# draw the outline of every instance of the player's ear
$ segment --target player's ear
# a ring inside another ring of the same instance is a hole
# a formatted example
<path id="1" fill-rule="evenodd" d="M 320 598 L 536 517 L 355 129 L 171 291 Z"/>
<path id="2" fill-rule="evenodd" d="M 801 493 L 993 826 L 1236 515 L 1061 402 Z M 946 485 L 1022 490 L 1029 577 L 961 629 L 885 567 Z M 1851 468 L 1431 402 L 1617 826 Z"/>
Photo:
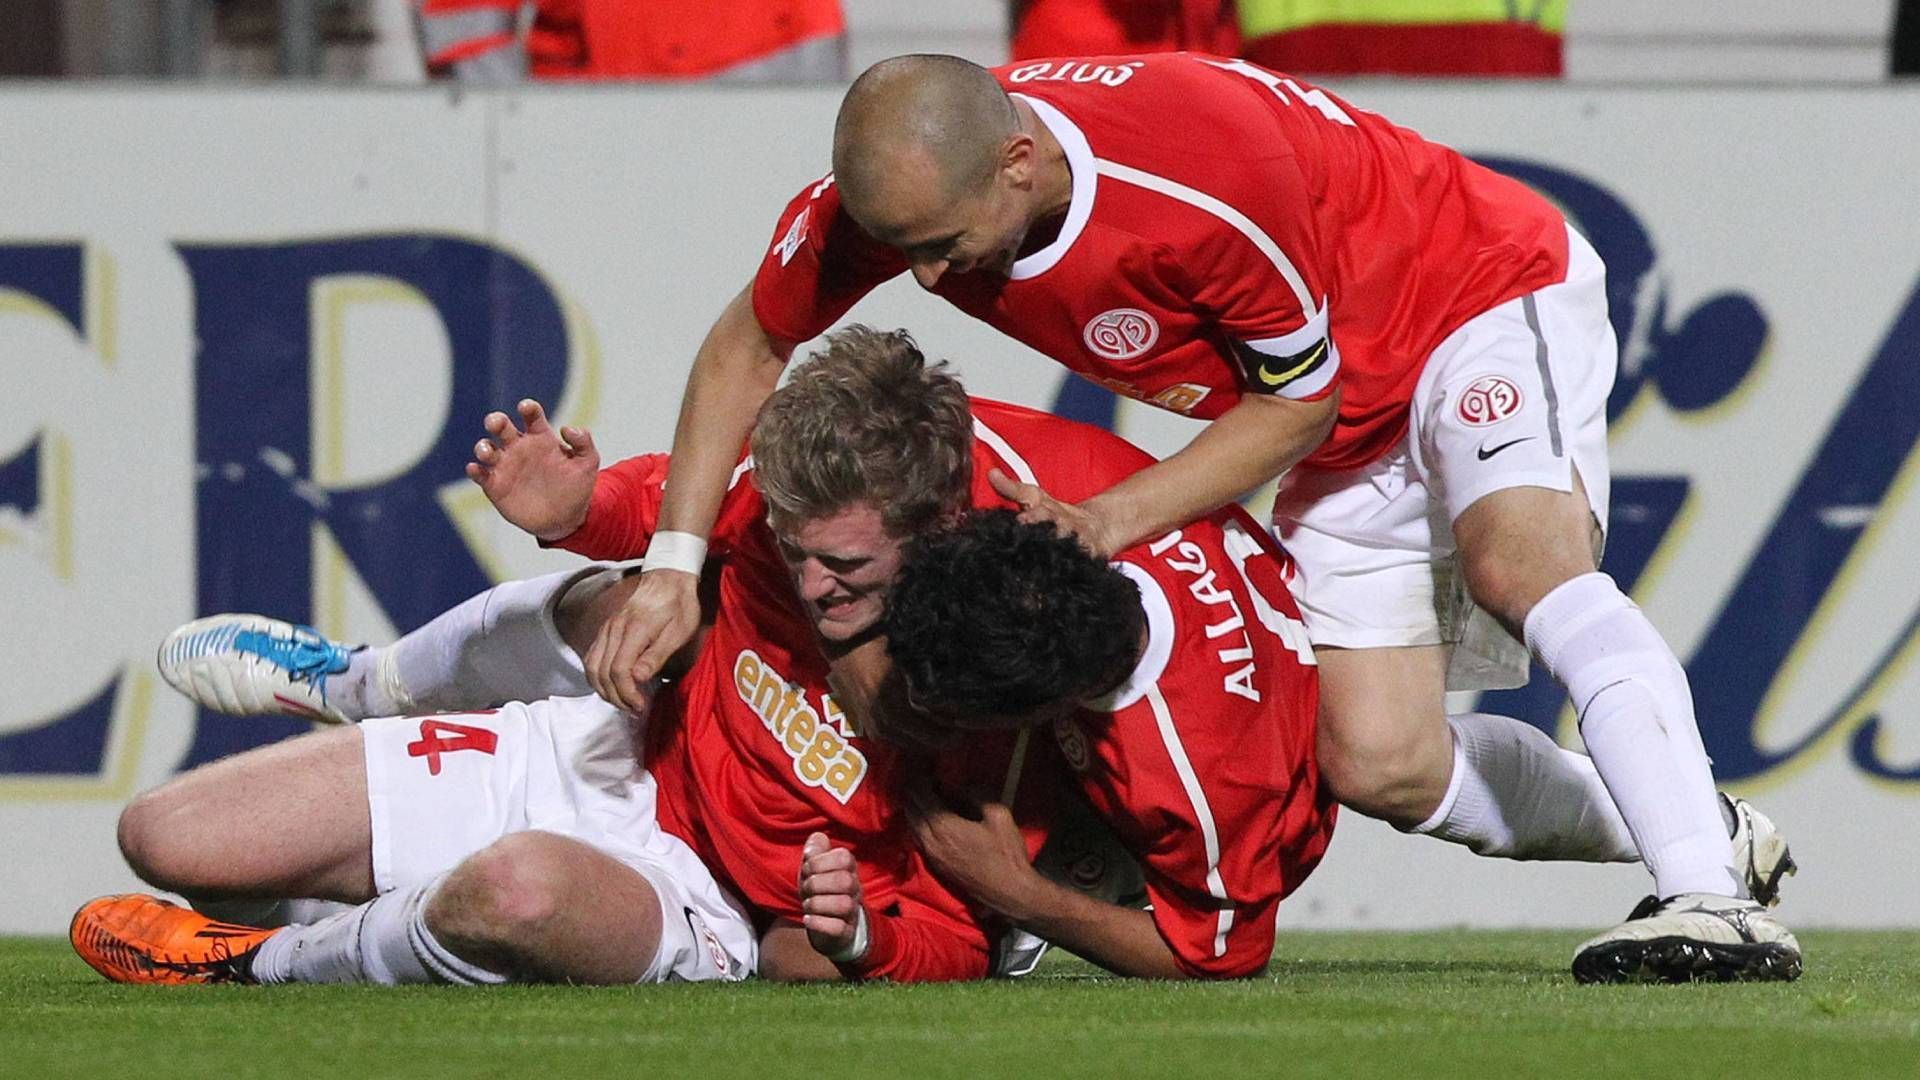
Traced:
<path id="1" fill-rule="evenodd" d="M 1015 132 L 1007 137 L 1002 146 L 1000 156 L 1000 172 L 1012 186 L 1023 190 L 1032 186 L 1037 159 L 1036 145 L 1031 135 L 1024 132 Z"/>

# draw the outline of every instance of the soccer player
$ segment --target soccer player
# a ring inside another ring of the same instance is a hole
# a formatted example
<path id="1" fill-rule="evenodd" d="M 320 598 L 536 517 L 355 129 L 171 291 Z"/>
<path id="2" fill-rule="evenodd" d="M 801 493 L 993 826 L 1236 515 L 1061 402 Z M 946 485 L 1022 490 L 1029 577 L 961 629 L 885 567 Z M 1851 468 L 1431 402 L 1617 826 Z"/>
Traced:
<path id="1" fill-rule="evenodd" d="M 1176 975 L 1236 976 L 1261 971 L 1273 950 L 1276 907 L 1316 866 L 1333 832 L 1334 807 L 1313 759 L 1317 687 L 1311 650 L 1284 581 L 1291 564 L 1238 507 L 1222 510 L 1103 562 L 1046 523 L 1021 523 L 1008 511 L 986 511 L 913 543 L 888 600 L 887 643 L 920 723 L 936 739 L 966 743 L 1009 729 L 1033 729 L 1055 738 L 1090 803 L 1143 865 L 1152 911 L 1130 914 Z M 1055 940 L 1101 918 L 1093 904 L 1018 862 L 1007 808 L 988 805 L 977 824 L 953 815 L 920 826 L 922 847 L 965 892 L 1033 934 Z"/>
<path id="2" fill-rule="evenodd" d="M 704 686 L 713 697 L 681 725 L 656 720 L 650 730 L 666 737 L 648 760 L 662 788 L 662 819 L 754 907 L 805 922 L 845 973 L 867 973 L 841 949 L 868 910 L 888 910 L 889 867 L 917 868 L 918 853 L 902 852 L 898 812 L 871 801 L 900 795 L 882 777 L 898 771 L 890 749 L 853 728 L 849 715 L 870 707 L 875 624 L 905 536 L 975 506 L 1007 505 L 986 479 L 996 469 L 1068 489 L 1097 490 L 1152 460 L 1112 435 L 1025 409 L 966 399 L 956 381 L 927 366 L 905 336 L 850 328 L 773 398 L 754 433 L 753 469 L 739 468 L 721 514 L 713 552 L 724 571 L 719 623 L 736 613 L 734 639 L 703 652 L 709 677 L 679 679 L 676 692 Z M 290 652 L 208 633 L 232 616 L 188 624 L 162 652 L 168 680 L 206 705 L 245 711 L 284 696 L 344 718 L 397 709 L 465 708 L 513 693 L 505 678 L 559 677 L 542 691 L 578 690 L 580 659 L 554 643 L 587 641 L 631 578 L 607 590 L 569 573 L 495 587 L 385 649 L 336 656 L 332 674 L 288 664 Z M 661 502 L 666 460 L 656 454 L 599 470 L 586 432 L 556 436 L 535 404 L 523 403 L 524 433 L 496 413 L 473 471 L 502 514 L 525 530 L 595 557 L 620 557 L 648 545 Z M 626 672 L 597 644 L 585 650 L 586 676 L 604 694 L 648 697 L 647 688 L 616 685 Z M 1108 935 L 1061 941 L 1125 972 L 1165 975 L 1172 965 L 1134 966 L 1138 952 L 1101 952 Z M 957 760 L 1004 791 L 1034 786 L 1006 784 L 1007 760 L 968 753 Z M 1188 896 L 1215 903 L 1203 862 L 1180 864 Z M 1232 956 L 1192 955 L 1193 972 L 1218 973 L 1248 956 L 1243 948 Z M 803 848 L 803 895 L 797 908 L 790 885 L 795 850 Z M 1604 791 L 1588 767 L 1592 813 L 1611 813 Z M 938 811 L 925 815 L 949 838 L 966 830 Z M 866 882 L 867 903 L 849 911 L 850 880 Z M 967 959 L 965 948 L 920 951 L 923 958 Z M 1275 799 L 1304 787 L 1266 778 Z M 807 659 L 813 634 L 831 660 Z M 843 849 L 820 851 L 827 831 Z M 782 614 L 798 593 L 800 614 Z M 1275 612 L 1260 625 L 1289 625 Z"/>
<path id="3" fill-rule="evenodd" d="M 591 696 L 506 706 L 483 713 L 381 718 L 256 749 L 195 769 L 136 799 L 121 816 L 119 839 L 130 866 L 145 880 L 203 903 L 244 898 L 318 898 L 350 905 L 309 923 L 267 928 L 219 920 L 147 895 L 108 896 L 80 908 L 69 934 L 79 956 L 110 980 L 141 983 L 280 982 L 487 985 L 508 982 L 620 983 L 743 979 L 757 964 L 757 935 L 747 912 L 683 843 L 659 827 L 656 782 L 638 763 L 626 713 Z"/>
<path id="4" fill-rule="evenodd" d="M 1035 61 L 988 71 L 952 57 L 906 56 L 876 64 L 850 87 L 836 122 L 832 171 L 789 204 L 754 281 L 722 313 L 695 359 L 675 436 L 672 481 L 640 587 L 614 622 L 615 661 L 643 682 L 694 629 L 699 555 L 742 439 L 793 346 L 836 322 L 869 289 L 903 272 L 960 308 L 1113 390 L 1211 423 L 1181 452 L 1086 499 L 1007 479 L 998 487 L 1034 518 L 1057 521 L 1102 556 L 1162 533 L 1282 474 L 1273 527 L 1300 567 L 1292 585 L 1322 663 L 1319 763 L 1343 803 L 1403 828 L 1513 858 L 1645 858 L 1656 892 L 1626 923 L 1581 945 L 1574 965 L 1581 980 L 1690 977 L 1700 956 L 1739 978 L 1791 978 L 1798 943 L 1765 907 L 1777 882 L 1746 883 L 1733 863 L 1682 667 L 1648 619 L 1595 564 L 1609 493 L 1603 409 L 1617 362 L 1599 257 L 1550 204 L 1521 185 L 1306 83 L 1239 61 L 1159 55 Z M 1632 839 L 1617 845 L 1606 818 L 1583 811 L 1590 776 L 1531 726 L 1485 713 L 1446 715 L 1444 691 L 1517 684 L 1530 653 L 1570 691 L 1588 748 Z"/>
<path id="5" fill-rule="evenodd" d="M 958 381 L 926 366 L 905 336 L 858 331 L 835 344 L 849 362 L 806 368 L 770 409 L 756 445 L 776 506 L 804 506 L 776 546 L 757 490 L 740 484 L 728 515 L 730 541 L 716 545 L 715 622 L 693 665 L 650 704 L 646 758 L 661 821 L 749 905 L 760 924 L 807 917 L 796 874 L 808 856 L 841 842 L 861 854 L 859 940 L 831 954 L 841 974 L 909 980 L 977 977 L 988 972 L 988 933 L 924 866 L 894 796 L 905 763 L 892 749 L 863 738 L 829 691 L 826 656 L 853 652 L 869 634 L 902 537 L 965 505 L 976 473 L 972 461 L 1071 486 L 1078 471 L 1103 486 L 1144 459 L 1130 448 L 1103 470 L 1088 467 L 1088 449 L 1028 435 L 1036 423 L 1052 433 L 1074 424 L 1002 406 L 1013 439 L 1034 445 L 1040 474 L 972 415 Z M 580 659 L 558 645 L 558 603 L 591 608 L 607 578 L 565 574 L 491 589 L 376 656 L 358 654 L 256 616 L 216 617 L 181 628 L 162 646 L 162 671 L 175 686 L 210 707 L 241 711 L 287 711 L 341 720 L 397 711 L 470 708 L 510 695 L 516 678 L 543 692 L 579 690 Z M 122 846 L 143 878 L 191 896 L 302 891 L 309 879 L 228 858 L 230 848 L 262 847 L 244 821 L 204 832 L 183 829 L 219 800 L 241 808 L 274 766 L 297 765 L 261 750 L 191 774 L 137 800 L 122 820 Z M 565 545 L 612 557 L 646 543 L 664 464 L 658 457 L 623 463 L 599 477 L 587 469 Z M 513 473 L 549 431 L 536 409 L 476 469 L 504 514 L 537 534 L 565 484 Z M 1003 799 L 1046 784 L 1045 762 L 1014 757 L 1026 784 L 1008 776 L 1009 753 L 988 749 L 941 762 L 940 781 L 960 788 L 990 782 Z M 147 901 L 139 922 L 75 931 L 84 956 L 156 955 L 162 943 L 148 927 L 155 905 Z M 490 721 L 462 716 L 446 751 L 473 749 Z M 208 921 L 171 908 L 167 924 L 196 934 Z M 368 732 L 417 723 L 445 726 L 444 717 L 364 724 Z M 380 785 L 373 807 L 411 800 Z M 598 929 L 618 933 L 618 912 L 607 912 Z M 898 405 L 890 411 L 871 408 L 874 392 Z M 336 842 L 355 851 L 357 833 Z"/>

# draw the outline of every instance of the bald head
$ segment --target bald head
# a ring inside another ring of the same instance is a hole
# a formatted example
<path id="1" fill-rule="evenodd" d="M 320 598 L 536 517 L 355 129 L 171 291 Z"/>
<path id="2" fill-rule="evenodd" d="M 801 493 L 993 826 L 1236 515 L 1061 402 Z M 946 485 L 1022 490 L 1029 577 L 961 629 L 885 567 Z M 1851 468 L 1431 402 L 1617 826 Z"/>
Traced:
<path id="1" fill-rule="evenodd" d="M 1006 139 L 1020 130 L 1020 120 L 1009 97 L 988 70 L 957 57 L 941 55 L 908 55 L 885 60 L 868 69 L 851 86 L 838 113 L 833 148 L 834 177 L 849 210 L 862 224 L 902 193 L 926 193 L 932 184 L 940 197 L 951 198 L 976 192 L 995 174 Z"/>

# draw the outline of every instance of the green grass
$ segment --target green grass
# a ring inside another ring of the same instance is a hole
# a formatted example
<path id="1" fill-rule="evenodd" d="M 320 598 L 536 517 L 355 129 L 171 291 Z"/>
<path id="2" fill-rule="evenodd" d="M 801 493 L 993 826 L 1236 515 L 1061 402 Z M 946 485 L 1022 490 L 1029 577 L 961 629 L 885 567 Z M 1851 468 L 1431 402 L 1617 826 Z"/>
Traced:
<path id="1" fill-rule="evenodd" d="M 446 988 L 288 987 L 137 988 L 104 984 L 56 939 L 0 939 L 0 1076 L 250 1077 L 499 1076 L 816 1077 L 826 1080 L 865 1075 L 1107 1077 L 1465 1077 L 1670 1076 L 1800 1080 L 1810 1077 L 1920 1077 L 1920 932 L 1814 932 L 1801 934 L 1809 973 L 1795 985 L 1580 987 L 1565 972 L 1575 932 L 1457 932 L 1286 935 L 1265 978 L 1213 985 L 1128 983 L 1063 957 L 1021 982 L 946 986 L 676 986 L 607 989 L 520 987 L 481 992 Z"/>

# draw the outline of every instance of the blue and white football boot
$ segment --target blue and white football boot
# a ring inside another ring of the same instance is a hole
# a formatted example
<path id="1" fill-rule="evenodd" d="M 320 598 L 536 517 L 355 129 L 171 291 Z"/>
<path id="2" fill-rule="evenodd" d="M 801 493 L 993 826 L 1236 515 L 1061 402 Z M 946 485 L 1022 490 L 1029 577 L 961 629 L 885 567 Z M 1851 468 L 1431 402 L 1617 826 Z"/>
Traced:
<path id="1" fill-rule="evenodd" d="M 199 619 L 177 628 L 164 639 L 157 654 L 158 671 L 174 689 L 207 709 L 234 715 L 286 715 L 329 724 L 347 723 L 352 719 L 328 702 L 327 677 L 345 672 L 356 648 L 327 640 L 311 628 L 255 614 L 222 614 Z"/>

